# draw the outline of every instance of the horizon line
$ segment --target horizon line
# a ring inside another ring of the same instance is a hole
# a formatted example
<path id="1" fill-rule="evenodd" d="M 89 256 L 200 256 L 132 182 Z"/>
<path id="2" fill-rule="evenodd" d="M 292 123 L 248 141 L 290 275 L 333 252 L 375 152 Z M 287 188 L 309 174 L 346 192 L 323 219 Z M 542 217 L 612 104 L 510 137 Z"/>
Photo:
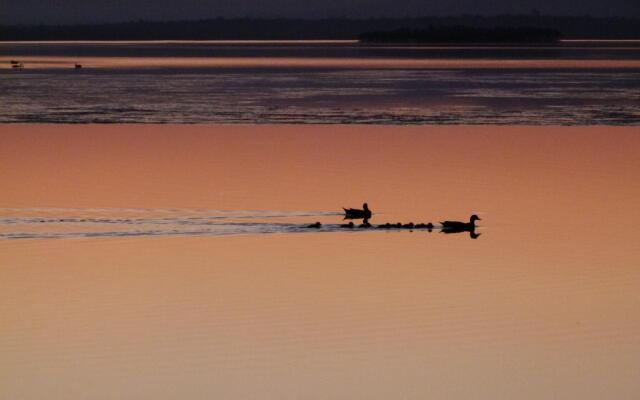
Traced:
<path id="1" fill-rule="evenodd" d="M 629 16 L 625 15 L 609 16 L 579 15 L 555 14 L 493 14 L 489 15 L 479 14 L 460 14 L 458 15 L 436 15 L 406 16 L 402 17 L 396 16 L 354 17 L 342 16 L 320 17 L 253 17 L 249 16 L 237 17 L 231 17 L 219 16 L 203 18 L 175 19 L 149 19 L 143 18 L 113 21 L 71 22 L 46 23 L 42 22 L 13 23 L 0 21 L 0 26 L 10 27 L 65 26 L 104 25 L 132 24 L 143 23 L 178 23 L 193 22 L 216 21 L 244 21 L 248 20 L 257 21 L 318 21 L 337 20 L 346 21 L 405 20 L 436 19 L 453 19 L 474 18 L 489 19 L 506 17 L 517 18 L 537 18 L 541 19 L 548 18 L 587 19 L 612 20 L 635 20 L 640 21 L 640 16 Z"/>

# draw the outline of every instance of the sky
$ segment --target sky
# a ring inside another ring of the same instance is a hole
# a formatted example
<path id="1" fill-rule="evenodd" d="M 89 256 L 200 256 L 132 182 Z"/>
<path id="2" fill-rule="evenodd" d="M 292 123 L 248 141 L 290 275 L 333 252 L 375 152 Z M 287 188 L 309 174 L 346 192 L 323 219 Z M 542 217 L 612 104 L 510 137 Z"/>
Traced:
<path id="1" fill-rule="evenodd" d="M 349 0 L 182 0 L 178 2 L 170 0 L 0 0 L 0 23 L 8 24 L 19 23 L 61 23 L 130 21 L 139 19 L 160 20 L 194 19 L 223 17 L 294 17 L 313 18 L 336 17 L 393 17 L 471 14 L 527 14 L 537 10 L 543 14 L 564 15 L 627 16 L 640 17 L 640 0 L 634 0 L 552 0 Z"/>

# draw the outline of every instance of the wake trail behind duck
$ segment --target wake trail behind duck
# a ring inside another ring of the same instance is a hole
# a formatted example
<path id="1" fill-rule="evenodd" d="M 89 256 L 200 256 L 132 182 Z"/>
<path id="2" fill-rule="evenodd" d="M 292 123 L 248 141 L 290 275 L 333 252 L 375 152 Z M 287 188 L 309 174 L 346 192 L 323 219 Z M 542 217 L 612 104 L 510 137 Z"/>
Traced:
<path id="1" fill-rule="evenodd" d="M 1 208 L 0 212 L 0 239 L 102 237 L 179 235 L 209 235 L 214 236 L 223 235 L 281 233 L 307 231 L 305 223 L 312 217 L 321 219 L 341 215 L 341 213 L 324 211 L 241 210 L 172 209 L 97 208 Z"/>

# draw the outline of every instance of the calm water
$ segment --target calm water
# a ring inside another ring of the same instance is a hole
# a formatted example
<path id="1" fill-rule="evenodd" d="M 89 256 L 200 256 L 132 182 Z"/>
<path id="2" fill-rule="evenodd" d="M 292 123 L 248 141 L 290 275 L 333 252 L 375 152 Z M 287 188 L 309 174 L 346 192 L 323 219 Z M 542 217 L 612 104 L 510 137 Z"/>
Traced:
<path id="1" fill-rule="evenodd" d="M 640 237 L 637 228 L 640 224 L 640 138 L 637 127 L 246 125 L 13 125 L 0 125 L 0 355 L 0 399 L 218 398 L 333 399 L 445 398 L 450 399 L 636 399 L 640 393 Z M 471 241 L 469 235 L 419 231 L 345 232 L 331 227 L 313 232 L 299 227 L 315 221 L 338 225 L 340 206 L 356 206 L 367 200 L 374 211 L 373 223 L 466 219 L 472 213 L 479 213 L 482 236 Z"/>
<path id="2" fill-rule="evenodd" d="M 0 161 L 0 399 L 361 399 L 637 399 L 640 395 L 640 207 L 640 43 L 571 42 L 552 47 L 372 47 L 349 43 L 226 42 L 128 43 L 0 43 Z M 434 222 L 480 214 L 480 237 L 421 230 L 343 230 L 340 208 L 358 206 L 366 200 L 375 212 L 371 223 Z M 8 69 L 14 58 L 26 64 L 22 72 Z M 305 228 L 317 220 L 324 224 L 321 230 Z"/>
<path id="3" fill-rule="evenodd" d="M 640 42 L 626 42 L 567 42 L 557 46 L 519 47 L 463 47 L 373 46 L 347 42 L 172 42 L 0 43 L 0 104 L 0 122 L 87 123 L 235 123 L 432 124 L 640 125 Z M 26 66 L 22 71 L 11 70 L 9 60 L 23 61 Z M 75 62 L 84 65 L 80 71 L 72 69 Z"/>

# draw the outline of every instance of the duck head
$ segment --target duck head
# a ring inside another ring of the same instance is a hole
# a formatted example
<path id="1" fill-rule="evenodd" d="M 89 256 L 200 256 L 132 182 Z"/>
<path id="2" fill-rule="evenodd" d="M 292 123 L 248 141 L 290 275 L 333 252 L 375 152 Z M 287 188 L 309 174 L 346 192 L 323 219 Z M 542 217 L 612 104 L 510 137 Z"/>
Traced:
<path id="1" fill-rule="evenodd" d="M 368 204 L 366 203 L 364 203 L 363 206 L 363 210 L 369 210 L 368 208 Z"/>
<path id="2" fill-rule="evenodd" d="M 470 221 L 471 224 L 474 224 L 475 221 L 480 220 L 481 220 L 478 216 L 474 214 L 474 215 L 471 216 Z"/>

